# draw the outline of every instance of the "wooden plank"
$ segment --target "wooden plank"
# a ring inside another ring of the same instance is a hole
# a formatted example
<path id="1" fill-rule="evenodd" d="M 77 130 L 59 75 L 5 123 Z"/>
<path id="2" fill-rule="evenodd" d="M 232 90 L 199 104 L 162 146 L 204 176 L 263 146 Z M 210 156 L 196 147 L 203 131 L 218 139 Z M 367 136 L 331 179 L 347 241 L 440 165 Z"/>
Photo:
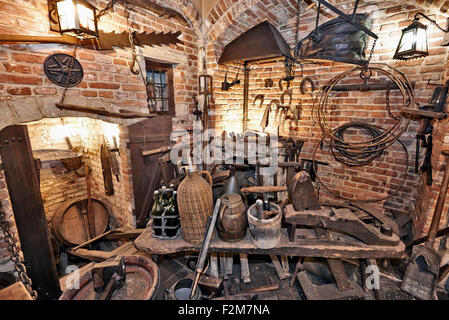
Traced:
<path id="1" fill-rule="evenodd" d="M 113 195 L 114 193 L 114 188 L 112 176 L 112 171 L 109 151 L 106 144 L 102 144 L 100 150 L 100 157 L 102 169 L 104 186 L 105 194 L 109 196 Z M 85 177 L 88 177 L 87 173 Z"/>
<path id="2" fill-rule="evenodd" d="M 55 105 L 60 109 L 75 111 L 90 113 L 111 117 L 122 118 L 126 119 L 141 118 L 152 118 L 157 117 L 157 114 L 151 114 L 136 112 L 129 112 L 123 113 L 111 112 L 106 110 L 102 108 L 94 107 L 82 106 L 70 104 L 64 104 L 56 103 Z"/>
<path id="3" fill-rule="evenodd" d="M 405 245 L 401 241 L 396 245 L 387 246 L 373 245 L 367 245 L 358 241 L 351 241 L 329 240 L 311 239 L 299 238 L 304 234 L 308 234 L 309 229 L 297 229 L 297 239 L 293 242 L 289 242 L 286 230 L 281 228 L 281 236 L 279 244 L 275 248 L 269 249 L 261 249 L 256 247 L 253 243 L 249 233 L 240 241 L 233 243 L 229 243 L 217 238 L 212 240 L 210 246 L 210 252 L 226 252 L 252 254 L 270 254 L 294 256 L 312 257 L 335 258 L 357 259 L 362 258 L 379 258 L 383 257 L 398 258 L 403 257 Z M 200 251 L 200 245 L 193 245 L 185 241 L 181 238 L 168 241 L 159 239 L 153 237 L 151 227 L 147 227 L 145 231 L 135 240 L 134 244 L 140 250 L 152 254 L 168 254 L 187 251 Z"/>
<path id="4" fill-rule="evenodd" d="M 287 191 L 287 187 L 285 186 L 255 186 L 253 187 L 249 187 L 241 188 L 241 192 L 244 193 L 260 193 L 279 192 L 283 192 Z"/>
<path id="5" fill-rule="evenodd" d="M 40 299 L 55 299 L 60 296 L 60 291 L 55 260 L 52 248 L 42 200 L 36 167 L 31 148 L 27 127 L 20 125 L 6 126 L 0 133 L 0 153 L 5 170 L 5 176 L 21 246 L 28 273 L 33 283 L 33 287 L 37 290 Z"/>
<path id="6" fill-rule="evenodd" d="M 142 229 L 133 229 L 121 232 L 117 232 L 117 228 L 112 234 L 105 235 L 105 239 L 109 240 L 124 239 L 131 239 L 136 238 L 142 234 L 144 230 L 144 228 L 140 228 Z"/>
<path id="7" fill-rule="evenodd" d="M 19 281 L 7 287 L 0 290 L 0 300 L 34 300 L 26 289 L 24 285 L 21 281 Z"/>
<path id="8" fill-rule="evenodd" d="M 160 181 L 161 169 L 158 163 L 158 154 L 144 157 L 142 157 L 142 150 L 149 149 L 154 149 L 169 144 L 170 134 L 172 130 L 172 121 L 171 116 L 160 116 L 153 119 L 148 119 L 129 126 L 129 139 L 132 141 L 143 141 L 140 143 L 135 143 L 129 144 L 130 150 L 133 184 L 136 225 L 138 228 L 145 227 L 146 218 L 153 203 L 153 191 L 160 187 Z M 161 137 L 167 137 L 167 140 L 159 139 L 155 141 L 151 141 L 151 137 L 155 135 Z"/>
<path id="9" fill-rule="evenodd" d="M 350 290 L 351 288 L 344 266 L 341 260 L 337 259 L 329 258 L 327 261 L 330 271 L 334 279 L 338 289 L 342 291 Z M 314 228 L 315 232 L 317 233 L 318 237 L 331 240 L 332 236 L 329 229 L 318 228 Z"/>
<path id="10" fill-rule="evenodd" d="M 382 82 L 361 84 L 348 84 L 336 85 L 332 87 L 332 91 L 360 91 L 362 92 L 371 91 L 388 90 L 386 89 L 393 90 L 399 90 L 399 88 L 396 83 L 395 83 L 391 81 L 386 81 Z M 327 85 L 325 85 L 324 87 L 323 85 L 323 90 L 329 89 Z M 412 87 L 415 87 L 416 82 L 411 82 Z"/>
<path id="11" fill-rule="evenodd" d="M 73 250 L 68 250 L 68 253 L 73 255 L 79 257 L 96 262 L 101 262 L 105 260 L 109 259 L 115 255 L 111 252 L 95 250 L 91 250 L 85 249 L 79 248 L 81 249 Z"/>
<path id="12" fill-rule="evenodd" d="M 281 280 L 288 278 L 289 274 L 286 272 L 285 271 L 279 262 L 279 261 L 276 255 L 272 254 L 271 253 L 270 257 L 275 268 L 276 272 L 278 276 Z"/>
<path id="13" fill-rule="evenodd" d="M 93 238 L 77 246 L 72 248 L 71 250 L 74 251 L 98 240 L 104 237 L 113 232 L 114 232 L 114 230 L 110 230 Z"/>
<path id="14" fill-rule="evenodd" d="M 443 112 L 436 112 L 421 110 L 406 108 L 405 108 L 401 110 L 401 113 L 405 116 L 409 116 L 421 118 L 423 117 L 437 119 L 443 119 L 447 117 L 447 113 Z"/>
<path id="15" fill-rule="evenodd" d="M 111 258 L 121 255 L 130 255 L 137 254 L 138 250 L 135 248 L 133 243 L 132 242 L 128 242 L 111 251 L 112 255 L 111 254 Z M 79 273 L 80 277 L 85 273 L 91 270 L 92 268 L 96 263 L 97 262 L 92 262 L 87 264 L 79 269 Z M 59 283 L 62 291 L 68 290 L 67 289 L 67 281 L 69 278 L 70 274 L 59 279 Z"/>

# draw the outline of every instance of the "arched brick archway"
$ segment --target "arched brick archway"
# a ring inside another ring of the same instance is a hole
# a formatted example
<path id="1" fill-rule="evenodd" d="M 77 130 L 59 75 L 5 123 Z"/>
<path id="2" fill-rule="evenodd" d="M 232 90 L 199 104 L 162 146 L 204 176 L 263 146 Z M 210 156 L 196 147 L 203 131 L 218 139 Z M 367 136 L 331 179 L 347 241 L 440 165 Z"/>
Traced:
<path id="1" fill-rule="evenodd" d="M 242 85 L 233 87 L 228 93 L 219 90 L 227 67 L 217 65 L 217 62 L 225 45 L 250 28 L 266 19 L 275 25 L 289 44 L 293 47 L 296 24 L 296 0 L 258 1 L 246 0 L 233 3 L 223 11 L 223 3 L 230 4 L 226 1 L 219 1 L 207 19 L 211 25 L 207 33 L 208 41 L 207 49 L 208 71 L 214 75 L 217 102 L 213 107 L 213 119 L 218 129 L 231 129 L 241 121 L 236 121 L 242 109 Z M 397 61 L 392 59 L 402 29 L 411 23 L 416 12 L 421 11 L 436 19 L 438 24 L 444 28 L 446 23 L 445 1 L 416 1 L 405 3 L 401 1 L 373 1 L 360 3 L 358 12 L 370 12 L 374 21 L 373 30 L 379 37 L 372 61 L 386 63 L 403 71 L 411 81 L 416 81 L 415 89 L 416 101 L 421 104 L 427 103 L 433 89 L 426 86 L 427 78 L 437 82 L 443 82 L 448 78 L 447 67 L 448 52 L 447 47 L 439 46 L 444 35 L 428 22 L 423 22 L 428 26 L 429 50 L 430 54 L 427 58 L 408 61 Z M 412 214 L 414 225 L 414 234 L 418 236 L 427 231 L 432 215 L 442 175 L 441 170 L 443 160 L 440 156 L 440 151 L 444 144 L 448 123 L 440 122 L 434 136 L 438 137 L 437 148 L 433 151 L 434 181 L 432 188 L 425 187 L 425 175 L 411 173 L 406 185 L 398 196 L 377 206 L 378 208 L 394 214 Z M 263 77 L 270 75 L 279 79 L 282 75 L 282 61 L 251 73 L 251 86 L 249 101 L 253 99 L 255 94 L 263 93 L 270 99 L 277 97 L 274 89 L 263 91 Z M 289 134 L 314 141 L 319 133 L 308 118 L 313 100 L 305 98 L 298 94 L 293 98 L 294 102 L 305 101 L 303 107 L 306 117 L 298 128 L 293 128 Z M 316 85 L 320 86 L 334 74 L 343 71 L 344 67 L 333 67 L 329 64 L 322 66 L 305 66 L 305 73 L 312 77 Z M 309 8 L 303 0 L 300 33 L 300 40 L 315 28 L 316 10 Z M 413 167 L 414 139 L 417 123 L 413 123 L 404 137 L 407 141 L 410 162 Z M 335 5 L 343 11 L 351 14 L 354 1 L 346 1 Z M 254 109 L 249 118 L 261 119 L 263 111 Z M 228 79 L 235 76 L 236 70 L 229 69 Z M 385 99 L 379 96 L 374 104 L 383 104 Z M 305 158 L 309 155 L 309 146 L 303 149 Z M 330 19 L 322 15 L 319 24 Z M 368 112 L 363 116 L 366 118 L 372 115 Z M 294 83 L 292 88 L 298 88 L 298 83 Z M 446 223 L 447 218 L 443 218 L 442 225 Z M 368 45 L 370 49 L 373 38 Z M 221 15 L 216 8 L 220 8 Z"/>

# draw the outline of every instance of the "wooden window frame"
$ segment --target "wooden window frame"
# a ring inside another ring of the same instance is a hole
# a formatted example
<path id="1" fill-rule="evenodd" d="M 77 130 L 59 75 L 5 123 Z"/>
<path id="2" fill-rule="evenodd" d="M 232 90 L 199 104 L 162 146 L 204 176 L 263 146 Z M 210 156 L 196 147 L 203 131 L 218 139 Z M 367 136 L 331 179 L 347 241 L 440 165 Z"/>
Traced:
<path id="1" fill-rule="evenodd" d="M 168 115 L 175 116 L 174 86 L 174 79 L 173 74 L 174 65 L 172 64 L 153 61 L 149 59 L 145 59 L 145 66 L 146 68 L 145 73 L 145 77 L 147 74 L 147 70 L 151 70 L 164 71 L 166 72 L 167 89 L 168 107 L 168 111 L 155 111 L 156 114 L 161 115 Z"/>

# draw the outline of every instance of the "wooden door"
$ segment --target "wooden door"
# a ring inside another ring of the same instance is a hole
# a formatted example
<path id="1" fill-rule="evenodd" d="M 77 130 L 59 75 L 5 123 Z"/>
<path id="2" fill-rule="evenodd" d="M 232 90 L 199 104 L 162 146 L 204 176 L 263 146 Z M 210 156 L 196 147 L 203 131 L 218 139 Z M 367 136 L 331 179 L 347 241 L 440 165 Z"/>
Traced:
<path id="1" fill-rule="evenodd" d="M 153 193 L 156 188 L 160 188 L 161 170 L 158 160 L 164 154 L 159 154 L 143 157 L 142 151 L 161 147 L 170 143 L 170 135 L 172 131 L 172 117 L 167 115 L 145 120 L 129 126 L 129 144 L 132 170 L 135 208 L 134 212 L 136 220 L 137 227 L 145 227 L 145 222 L 153 203 Z"/>
<path id="2" fill-rule="evenodd" d="M 16 224 L 27 271 L 33 285 L 33 289 L 37 290 L 39 299 L 56 299 L 61 295 L 59 284 L 56 265 L 50 239 L 45 213 L 41 196 L 36 163 L 33 157 L 27 127 L 22 125 L 15 125 L 7 127 L 0 131 L 0 154 L 2 159 L 6 181 Z"/>

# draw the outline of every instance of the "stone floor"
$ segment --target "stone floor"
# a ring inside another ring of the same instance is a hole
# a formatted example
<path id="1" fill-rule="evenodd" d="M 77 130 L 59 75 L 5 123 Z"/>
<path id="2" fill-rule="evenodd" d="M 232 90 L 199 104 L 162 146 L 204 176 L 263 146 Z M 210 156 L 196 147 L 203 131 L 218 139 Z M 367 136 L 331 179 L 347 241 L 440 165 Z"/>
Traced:
<path id="1" fill-rule="evenodd" d="M 250 265 L 251 283 L 243 283 L 240 279 L 240 266 L 239 259 L 234 258 L 233 274 L 229 275 L 228 286 L 228 299 L 279 300 L 307 300 L 306 294 L 297 279 L 293 287 L 289 285 L 290 278 L 280 280 L 272 263 L 268 256 L 249 255 L 248 259 Z M 382 300 L 414 300 L 412 296 L 400 289 L 401 281 L 406 265 L 405 261 L 399 260 L 390 260 L 388 264 L 379 266 L 380 274 L 380 291 Z M 185 255 L 159 256 L 158 263 L 160 268 L 162 281 L 167 291 L 175 282 L 189 274 L 194 274 L 190 266 L 186 266 L 186 260 Z M 330 295 L 337 289 L 333 279 L 328 271 L 326 262 L 322 259 L 305 259 L 303 264 L 306 270 L 305 272 L 318 293 L 326 286 L 330 290 Z M 357 261 L 343 261 L 348 278 L 356 287 L 361 285 L 361 274 Z M 240 292 L 270 284 L 278 284 L 280 289 L 244 295 Z M 449 279 L 446 284 L 440 284 L 436 289 L 436 295 L 439 300 L 448 300 Z M 363 291 L 363 296 L 341 298 L 343 300 L 353 299 L 372 300 L 377 299 L 372 290 Z M 201 299 L 224 299 L 225 294 L 222 288 L 216 295 L 204 291 Z M 290 274 L 296 265 L 297 258 L 289 258 Z"/>

